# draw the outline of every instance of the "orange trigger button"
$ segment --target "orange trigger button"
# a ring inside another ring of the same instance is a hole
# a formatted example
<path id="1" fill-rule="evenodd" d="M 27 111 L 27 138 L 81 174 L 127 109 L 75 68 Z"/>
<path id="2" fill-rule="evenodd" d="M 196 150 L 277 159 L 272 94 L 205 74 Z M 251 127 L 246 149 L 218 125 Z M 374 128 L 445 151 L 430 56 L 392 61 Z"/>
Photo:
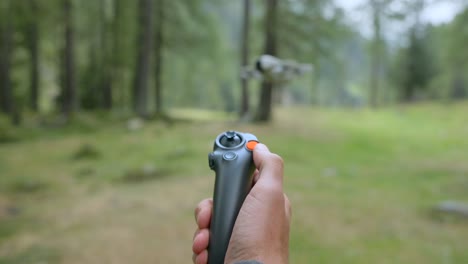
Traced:
<path id="1" fill-rule="evenodd" d="M 250 140 L 252 141 L 248 141 L 246 145 L 246 148 L 251 151 L 253 151 L 255 147 L 259 142 L 254 140 Z"/>

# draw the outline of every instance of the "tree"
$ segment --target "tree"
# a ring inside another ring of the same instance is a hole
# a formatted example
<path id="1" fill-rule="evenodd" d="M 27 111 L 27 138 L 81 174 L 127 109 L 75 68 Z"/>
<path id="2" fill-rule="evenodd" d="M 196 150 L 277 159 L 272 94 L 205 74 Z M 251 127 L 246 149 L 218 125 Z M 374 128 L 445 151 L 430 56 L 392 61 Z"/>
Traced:
<path id="1" fill-rule="evenodd" d="M 165 16 L 165 0 L 157 0 L 157 11 L 156 23 L 155 46 L 155 55 L 154 59 L 155 67 L 154 65 L 155 75 L 155 91 L 156 115 L 161 115 L 163 111 L 162 98 L 162 89 L 163 91 L 162 82 L 162 75 L 163 57 L 164 39 L 165 19 L 164 14 Z"/>
<path id="2" fill-rule="evenodd" d="M 343 88 L 341 84 L 344 79 L 344 66 L 343 51 L 345 44 L 349 42 L 350 31 L 344 19 L 345 18 L 344 11 L 331 1 L 325 0 L 302 0 L 300 1 L 280 1 L 280 11 L 281 23 L 277 25 L 281 41 L 278 44 L 278 51 L 283 58 L 292 59 L 305 63 L 309 63 L 313 65 L 312 78 L 305 77 L 300 79 L 306 80 L 309 79 L 309 85 L 302 81 L 302 85 L 308 88 L 296 90 L 297 96 L 303 102 L 320 103 L 323 101 L 337 101 L 337 95 L 339 90 Z M 321 89 L 321 86 L 327 86 L 326 89 Z"/>
<path id="3" fill-rule="evenodd" d="M 264 41 L 264 54 L 267 54 L 275 56 L 277 55 L 277 34 L 276 30 L 277 24 L 277 18 L 278 0 L 265 0 L 265 7 L 266 11 L 264 23 L 265 30 Z M 256 118 L 257 121 L 268 121 L 271 119 L 272 105 L 272 100 L 274 83 L 267 80 L 263 80 L 261 85 L 260 92 L 260 100 L 259 104 L 258 111 Z"/>
<path id="4" fill-rule="evenodd" d="M 1 38 L 0 45 L 0 109 L 3 113 L 8 114 L 13 114 L 14 103 L 13 94 L 13 90 L 11 78 L 11 63 L 14 45 L 13 35 L 14 31 L 13 17 L 12 12 L 12 3 L 8 0 L 0 2 L 0 11 L 1 16 L 0 25 L 0 34 Z"/>
<path id="5" fill-rule="evenodd" d="M 242 37 L 241 44 L 241 66 L 244 67 L 249 64 L 249 36 L 250 18 L 250 14 L 251 4 L 250 0 L 244 0 L 243 9 Z M 249 111 L 249 97 L 248 80 L 245 78 L 241 78 L 241 103 L 240 116 L 243 117 L 247 115 Z"/>
<path id="6" fill-rule="evenodd" d="M 38 12 L 39 14 L 39 8 L 37 0 L 29 0 L 28 2 L 24 2 L 24 4 L 27 4 L 27 14 L 24 33 L 25 38 L 25 42 L 29 55 L 29 61 L 30 59 L 29 68 L 29 107 L 34 111 L 38 111 L 39 87 L 40 78 L 39 63 L 39 51 L 40 37 L 39 26 L 40 22 Z"/>
<path id="7" fill-rule="evenodd" d="M 456 16 L 452 23 L 449 27 L 448 46 L 444 51 L 446 53 L 447 65 L 451 72 L 451 83 L 448 85 L 451 87 L 450 96 L 454 99 L 461 99 L 468 96 L 467 85 L 468 87 L 468 78 L 466 77 L 468 74 L 468 51 L 466 48 L 468 37 L 467 25 L 468 21 L 468 2 L 463 12 Z"/>
<path id="8" fill-rule="evenodd" d="M 117 57 L 121 56 L 115 48 L 117 46 L 112 41 L 116 40 L 112 30 L 117 17 L 112 12 L 112 5 L 118 5 L 117 1 L 98 0 L 96 1 L 85 1 L 81 2 L 77 12 L 80 16 L 83 13 L 89 14 L 90 18 L 85 20 L 81 20 L 77 26 L 78 30 L 81 34 L 81 39 L 86 41 L 84 46 L 87 49 L 82 49 L 90 55 L 80 60 L 79 65 L 85 65 L 84 69 L 78 68 L 79 75 L 80 93 L 80 107 L 90 110 L 99 109 L 111 110 L 113 103 L 113 93 L 114 83 L 113 79 L 116 75 L 115 73 L 117 65 L 113 56 Z M 83 40 L 82 42 L 77 45 L 83 44 Z"/>
<path id="9" fill-rule="evenodd" d="M 74 51 L 75 47 L 73 17 L 73 0 L 63 0 L 62 2 L 64 26 L 64 42 L 62 76 L 62 88 L 61 101 L 62 113 L 68 118 L 76 109 L 76 83 L 75 60 Z"/>
<path id="10" fill-rule="evenodd" d="M 147 102 L 150 61 L 153 42 L 153 0 L 139 0 L 138 13 L 138 30 L 136 42 L 137 52 L 136 63 L 133 87 L 133 106 L 134 110 L 139 116 L 144 117 L 148 116 Z"/>
<path id="11" fill-rule="evenodd" d="M 424 90 L 427 86 L 433 74 L 431 58 L 426 45 L 427 39 L 425 31 L 421 29 L 413 27 L 410 31 L 409 44 L 405 51 L 405 55 L 403 61 L 404 63 L 402 68 L 404 72 L 402 82 L 402 87 L 401 99 L 406 102 L 410 102 L 414 100 L 416 92 Z"/>
<path id="12" fill-rule="evenodd" d="M 379 95 L 381 74 L 382 70 L 384 41 L 382 34 L 382 20 L 385 15 L 390 16 L 386 12 L 389 6 L 393 0 L 369 0 L 369 5 L 371 9 L 372 18 L 373 38 L 371 44 L 370 54 L 371 54 L 370 74 L 369 91 L 369 105 L 372 107 L 377 107 Z"/>
<path id="13" fill-rule="evenodd" d="M 101 19 L 100 26 L 100 33 L 101 59 L 100 89 L 101 91 L 101 105 L 103 109 L 110 110 L 112 107 L 112 92 L 113 88 L 112 75 L 114 65 L 111 64 L 112 58 L 111 59 L 112 54 L 118 51 L 111 49 L 114 47 L 109 43 L 108 39 L 110 39 L 109 32 L 111 32 L 109 19 L 106 14 L 105 0 L 100 0 L 99 5 L 99 14 Z M 117 18 L 113 17 L 114 21 Z"/>

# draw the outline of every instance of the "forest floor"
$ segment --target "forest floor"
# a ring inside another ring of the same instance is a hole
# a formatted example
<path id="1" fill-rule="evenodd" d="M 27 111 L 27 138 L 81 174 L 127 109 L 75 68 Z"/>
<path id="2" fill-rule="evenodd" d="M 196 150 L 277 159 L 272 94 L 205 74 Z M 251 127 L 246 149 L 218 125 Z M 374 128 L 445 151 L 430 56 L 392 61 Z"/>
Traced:
<path id="1" fill-rule="evenodd" d="M 18 264 L 47 263 L 87 264 L 100 263 L 191 263 L 191 243 L 195 228 L 193 210 L 198 201 L 212 195 L 214 175 L 208 168 L 207 153 L 211 150 L 214 138 L 221 132 L 230 129 L 252 132 L 274 152 L 280 154 L 285 162 L 285 188 L 293 206 L 290 252 L 291 263 L 468 263 L 468 219 L 435 216 L 431 209 L 439 202 L 449 200 L 468 202 L 468 102 L 450 105 L 426 104 L 377 110 L 327 110 L 295 107 L 277 109 L 273 123 L 256 125 L 236 123 L 233 118 L 223 122 L 220 115 L 202 112 L 180 111 L 179 115 L 196 114 L 194 121 L 173 123 L 148 122 L 140 130 L 129 132 L 125 121 L 113 120 L 102 121 L 93 117 L 81 118 L 87 121 L 70 128 L 50 128 L 33 132 L 31 136 L 18 141 L 0 144 L 0 263 Z"/>

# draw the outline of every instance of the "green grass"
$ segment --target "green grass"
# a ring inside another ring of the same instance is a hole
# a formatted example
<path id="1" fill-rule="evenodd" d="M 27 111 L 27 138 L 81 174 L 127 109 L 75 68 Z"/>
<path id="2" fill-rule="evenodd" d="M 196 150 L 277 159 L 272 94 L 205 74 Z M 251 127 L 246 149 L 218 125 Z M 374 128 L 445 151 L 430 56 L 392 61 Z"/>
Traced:
<path id="1" fill-rule="evenodd" d="M 230 129 L 252 132 L 285 160 L 285 189 L 293 204 L 293 220 L 291 234 L 291 263 L 468 263 L 468 221 L 441 221 L 432 217 L 429 210 L 438 202 L 445 200 L 468 201 L 468 103 L 449 105 L 425 104 L 373 111 L 365 110 L 330 110 L 303 108 L 285 108 L 276 110 L 274 123 L 257 125 L 234 123 L 232 116 L 204 111 L 177 110 L 173 112 L 179 119 L 194 121 L 169 124 L 162 122 L 147 122 L 141 130 L 131 132 L 126 130 L 124 121 L 107 117 L 80 116 L 77 122 L 64 128 L 40 129 L 21 133 L 21 140 L 0 145 L 0 263 L 189 263 L 191 259 L 191 241 L 194 230 L 193 209 L 199 200 L 212 194 L 214 176 L 207 163 L 207 157 L 217 133 Z M 19 208 L 18 214 L 10 214 L 6 208 Z"/>

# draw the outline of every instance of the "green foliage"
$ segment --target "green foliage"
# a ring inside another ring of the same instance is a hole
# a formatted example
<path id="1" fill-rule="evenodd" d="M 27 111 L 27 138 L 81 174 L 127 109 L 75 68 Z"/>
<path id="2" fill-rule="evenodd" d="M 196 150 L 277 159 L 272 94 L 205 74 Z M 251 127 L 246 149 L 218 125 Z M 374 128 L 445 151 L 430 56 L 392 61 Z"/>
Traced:
<path id="1" fill-rule="evenodd" d="M 79 147 L 79 149 L 73 154 L 72 158 L 75 160 L 90 159 L 96 159 L 100 157 L 101 156 L 100 151 L 90 144 L 84 144 Z"/>
<path id="2" fill-rule="evenodd" d="M 279 40 L 279 57 L 314 64 L 314 72 L 285 88 L 294 103 L 320 103 L 328 105 L 360 105 L 364 102 L 369 80 L 369 69 L 376 68 L 376 79 L 387 82 L 380 85 L 377 101 L 384 101 L 413 87 L 422 87 L 416 93 L 423 93 L 425 98 L 462 98 L 468 94 L 467 66 L 468 56 L 464 48 L 467 41 L 466 27 L 467 11 L 461 12 L 451 23 L 435 26 L 423 34 L 408 34 L 409 45 L 391 39 L 385 32 L 386 26 L 393 27 L 404 26 L 414 20 L 421 24 L 420 16 L 429 2 L 425 1 L 401 1 L 378 0 L 366 1 L 365 5 L 356 7 L 362 10 L 371 26 L 379 16 L 381 37 L 368 49 L 369 40 L 361 34 L 349 16 L 334 1 L 316 0 L 300 0 L 296 1 L 279 1 L 279 21 L 276 29 Z M 154 16 L 159 14 L 158 7 L 162 6 L 164 16 L 163 23 L 162 66 L 163 105 L 168 108 L 175 107 L 195 107 L 236 111 L 239 103 L 239 57 L 241 13 L 241 1 L 220 1 L 206 0 L 184 1 L 155 0 Z M 129 111 L 132 81 L 134 74 L 136 50 L 140 43 L 134 43 L 137 30 L 137 1 L 111 0 L 74 1 L 73 22 L 76 33 L 74 44 L 76 53 L 76 74 L 80 108 L 87 110 L 102 109 L 105 100 L 104 89 L 111 87 L 113 108 L 118 111 Z M 51 112 L 59 109 L 54 106 L 61 97 L 57 97 L 60 87 L 63 38 L 63 2 L 55 0 L 43 1 L 9 1 L 2 1 L 2 14 L 11 9 L 15 30 L 12 78 L 14 88 L 13 95 L 19 112 L 25 109 L 30 96 L 29 85 L 31 60 L 28 51 L 32 41 L 31 26 L 37 24 L 39 33 L 40 99 L 40 112 Z M 251 64 L 263 49 L 264 13 L 262 1 L 253 1 L 250 43 Z M 147 98 L 150 112 L 154 110 L 154 76 L 151 76 Z M 377 42 L 382 66 L 368 67 Z M 401 72 L 389 74 L 387 70 L 390 66 L 387 61 L 396 61 L 392 68 Z M 254 102 L 258 93 L 251 88 L 252 98 Z M 399 76 L 397 84 L 392 76 Z M 6 14 L 0 23 L 5 24 Z M 154 17 L 155 24 L 162 22 Z"/>
<path id="3" fill-rule="evenodd" d="M 287 58 L 302 60 L 306 59 L 313 63 L 319 59 L 327 57 L 332 58 L 335 54 L 339 41 L 345 39 L 350 30 L 344 25 L 344 11 L 336 6 L 331 2 L 322 0 L 319 1 L 309 0 L 303 1 L 280 1 L 280 11 L 278 25 L 279 37 L 280 55 Z M 332 14 L 333 15 L 325 15 L 325 9 Z"/>
<path id="4" fill-rule="evenodd" d="M 4 143 L 17 141 L 19 139 L 17 133 L 18 129 L 13 126 L 9 118 L 5 116 L 0 114 L 0 143 Z"/>
<path id="5" fill-rule="evenodd" d="M 22 177 L 20 177 L 15 179 L 10 183 L 8 187 L 7 186 L 8 191 L 15 193 L 34 193 L 47 189 L 49 186 L 49 184 L 41 180 L 32 178 Z"/>
<path id="6" fill-rule="evenodd" d="M 409 38 L 407 46 L 401 49 L 400 53 L 396 60 L 393 70 L 393 81 L 399 88 L 399 96 L 400 100 L 409 102 L 415 99 L 419 95 L 420 98 L 425 91 L 426 93 L 434 74 L 435 68 L 430 52 L 428 30 L 420 28 L 412 28 L 409 34 Z"/>

